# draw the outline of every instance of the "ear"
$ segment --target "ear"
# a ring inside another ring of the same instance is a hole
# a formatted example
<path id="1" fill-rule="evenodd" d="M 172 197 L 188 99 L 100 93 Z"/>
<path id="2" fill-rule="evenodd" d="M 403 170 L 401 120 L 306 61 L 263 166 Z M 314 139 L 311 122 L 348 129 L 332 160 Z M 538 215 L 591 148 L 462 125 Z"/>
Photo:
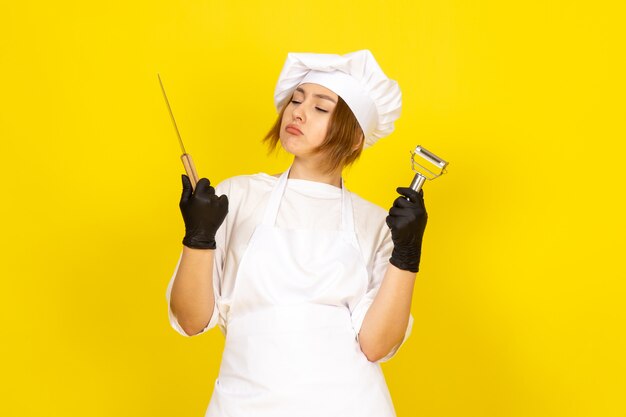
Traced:
<path id="1" fill-rule="evenodd" d="M 355 152 L 359 150 L 362 147 L 364 139 L 364 135 L 362 134 L 361 133 L 358 143 L 352 148 L 353 152 Z"/>

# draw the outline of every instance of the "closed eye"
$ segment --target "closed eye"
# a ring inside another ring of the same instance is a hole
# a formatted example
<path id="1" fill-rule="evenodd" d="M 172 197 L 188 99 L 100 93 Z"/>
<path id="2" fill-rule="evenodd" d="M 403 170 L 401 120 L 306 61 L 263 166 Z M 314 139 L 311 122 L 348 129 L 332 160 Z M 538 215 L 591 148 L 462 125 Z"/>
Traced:
<path id="1" fill-rule="evenodd" d="M 329 111 L 322 108 L 316 107 L 316 111 L 317 110 L 324 113 L 328 113 Z M 301 102 L 294 99 L 293 100 L 292 98 L 291 103 L 296 104 L 301 104 Z"/>

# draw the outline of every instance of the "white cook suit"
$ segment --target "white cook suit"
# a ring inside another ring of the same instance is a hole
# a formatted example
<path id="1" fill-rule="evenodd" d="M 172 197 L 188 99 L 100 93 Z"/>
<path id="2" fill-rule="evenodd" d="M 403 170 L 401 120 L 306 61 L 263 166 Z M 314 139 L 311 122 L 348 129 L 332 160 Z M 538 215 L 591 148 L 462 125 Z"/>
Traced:
<path id="1" fill-rule="evenodd" d="M 265 416 L 395 416 L 393 405 L 379 364 L 368 361 L 358 345 L 358 335 L 362 322 L 380 286 L 393 246 L 385 220 L 387 211 L 349 192 L 342 183 L 342 189 L 324 183 L 288 178 L 289 169 L 279 178 L 263 174 L 233 177 L 218 185 L 215 193 L 229 196 L 229 213 L 216 236 L 214 283 L 216 303 L 213 316 L 203 332 L 218 324 L 227 338 L 219 374 L 206 415 L 210 417 Z M 179 333 L 186 335 L 170 310 L 170 323 Z M 399 345 L 378 362 L 386 361 L 397 352 Z M 176 270 L 167 288 L 168 303 L 175 275 Z M 410 334 L 414 318 L 410 317 L 405 336 Z"/>

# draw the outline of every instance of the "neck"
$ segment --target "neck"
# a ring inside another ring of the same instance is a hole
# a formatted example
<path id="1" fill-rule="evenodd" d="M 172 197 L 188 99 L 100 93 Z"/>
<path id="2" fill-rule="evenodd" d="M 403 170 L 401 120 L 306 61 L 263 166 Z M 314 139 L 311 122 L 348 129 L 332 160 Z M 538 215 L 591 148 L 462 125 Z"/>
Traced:
<path id="1" fill-rule="evenodd" d="M 315 164 L 311 161 L 306 161 L 294 156 L 294 158 L 289 175 L 289 179 L 300 179 L 324 183 L 332 185 L 341 189 L 341 169 L 337 169 L 332 173 L 328 174 L 322 171 L 319 165 Z"/>

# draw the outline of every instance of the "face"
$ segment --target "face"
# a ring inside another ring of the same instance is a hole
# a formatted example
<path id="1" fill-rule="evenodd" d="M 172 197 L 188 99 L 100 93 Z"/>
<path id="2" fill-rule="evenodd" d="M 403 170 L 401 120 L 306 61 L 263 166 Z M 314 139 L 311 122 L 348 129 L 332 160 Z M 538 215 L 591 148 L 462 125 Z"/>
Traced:
<path id="1" fill-rule="evenodd" d="M 337 104 L 338 96 L 330 90 L 318 84 L 306 83 L 297 87 L 291 100 L 284 111 L 280 131 L 280 140 L 284 149 L 297 157 L 304 157 L 313 155 L 314 151 L 324 140 L 326 136 L 331 116 Z"/>

